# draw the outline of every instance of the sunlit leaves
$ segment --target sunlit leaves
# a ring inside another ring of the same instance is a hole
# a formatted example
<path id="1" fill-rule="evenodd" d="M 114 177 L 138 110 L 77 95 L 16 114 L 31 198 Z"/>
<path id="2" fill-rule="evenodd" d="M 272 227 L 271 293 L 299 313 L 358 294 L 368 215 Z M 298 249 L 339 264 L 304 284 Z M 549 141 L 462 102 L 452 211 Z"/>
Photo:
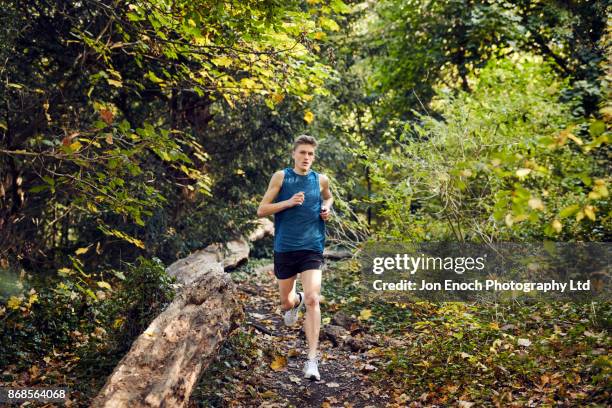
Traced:
<path id="1" fill-rule="evenodd" d="M 580 207 L 578 204 L 572 204 L 562 209 L 559 213 L 559 218 L 563 219 L 574 215 L 579 211 Z"/>
<path id="2" fill-rule="evenodd" d="M 605 198 L 607 198 L 609 194 L 608 191 L 606 184 L 606 181 L 602 179 L 598 179 L 594 181 L 594 185 L 592 191 L 588 193 L 588 198 L 594 200 Z"/>
<path id="3" fill-rule="evenodd" d="M 137 238 L 133 237 L 126 233 L 115 229 L 109 229 L 103 225 L 99 225 L 98 228 L 104 233 L 111 236 L 114 236 L 131 243 L 140 248 L 144 249 L 145 247 L 143 242 Z"/>
<path id="4" fill-rule="evenodd" d="M 321 27 L 327 30 L 332 31 L 338 31 L 340 28 L 337 23 L 333 20 L 329 18 L 323 16 L 321 17 L 320 18 L 320 23 Z"/>
<path id="5" fill-rule="evenodd" d="M 81 255 L 87 253 L 89 249 L 89 247 L 84 247 L 86 248 L 78 248 L 75 252 L 76 255 Z"/>
<path id="6" fill-rule="evenodd" d="M 440 90 L 438 107 L 445 120 L 440 121 L 426 115 L 418 115 L 421 121 L 406 136 L 407 141 L 416 134 L 426 135 L 422 140 L 398 145 L 397 149 L 380 160 L 375 159 L 373 152 L 364 151 L 378 194 L 372 201 L 385 203 L 380 214 L 386 222 L 385 231 L 396 238 L 430 239 L 447 233 L 455 239 L 478 239 L 486 233 L 493 237 L 566 237 L 577 234 L 587 235 L 603 230 L 605 208 L 609 208 L 607 180 L 592 156 L 597 153 L 593 139 L 604 136 L 598 124 L 573 122 L 568 112 L 569 106 L 556 102 L 547 90 L 560 88 L 557 77 L 536 58 L 529 55 L 490 63 L 473 81 L 474 90 L 469 93 L 461 92 L 452 96 Z M 606 141 L 597 141 L 601 147 Z M 416 212 L 413 203 L 418 203 Z"/>
<path id="7" fill-rule="evenodd" d="M 532 209 L 536 210 L 540 210 L 540 211 L 544 210 L 544 205 L 541 199 L 536 197 L 531 197 L 528 202 L 528 206 Z"/>
<path id="8" fill-rule="evenodd" d="M 163 55 L 169 60 L 178 60 L 176 67 L 171 67 L 161 76 L 157 70 L 149 70 L 144 77 L 162 89 L 189 84 L 197 93 L 223 97 L 231 106 L 238 99 L 253 94 L 280 93 L 289 92 L 299 97 L 303 94 L 310 94 L 322 88 L 322 82 L 328 75 L 329 69 L 320 63 L 304 44 L 303 35 L 318 32 L 323 28 L 336 31 L 339 27 L 331 15 L 316 19 L 317 13 L 328 14 L 330 9 L 325 4 L 312 4 L 307 12 L 291 3 L 271 9 L 265 4 L 252 1 L 237 3 L 198 1 L 181 1 L 170 4 L 160 0 L 152 1 L 138 1 L 127 5 L 128 22 L 116 21 L 127 37 L 129 32 L 131 46 L 117 45 L 118 49 L 127 48 L 136 53 L 136 60 L 140 61 L 142 57 L 157 59 Z M 102 41 L 82 33 L 88 44 L 99 52 L 112 56 L 113 50 L 108 48 Z M 346 13 L 350 9 L 341 0 L 335 0 L 331 6 L 334 13 Z M 112 85 L 119 86 L 120 78 L 112 78 Z M 244 73 L 248 73 L 249 81 L 243 81 Z"/>
<path id="9" fill-rule="evenodd" d="M 112 290 L 111 286 L 108 282 L 104 281 L 99 281 L 95 283 L 101 288 L 109 290 Z"/>
<path id="10" fill-rule="evenodd" d="M 330 2 L 330 6 L 333 11 L 340 14 L 343 13 L 348 13 L 352 10 L 351 9 L 348 5 L 341 0 L 333 0 Z"/>
<path id="11" fill-rule="evenodd" d="M 221 57 L 214 58 L 211 60 L 214 65 L 224 67 L 229 67 L 232 63 L 233 60 L 230 58 L 226 56 L 219 56 Z"/>
<path id="12" fill-rule="evenodd" d="M 516 176 L 520 178 L 521 179 L 525 178 L 530 172 L 531 174 L 531 169 L 526 168 L 523 168 L 516 170 Z"/>
<path id="13" fill-rule="evenodd" d="M 11 309 L 15 310 L 18 309 L 21 304 L 21 299 L 15 296 L 11 296 L 8 301 L 7 304 L 8 308 Z"/>
<path id="14" fill-rule="evenodd" d="M 306 113 L 305 111 L 304 118 L 303 116 L 304 121 L 308 124 L 312 123 L 314 119 L 314 115 L 311 111 L 307 111 Z"/>

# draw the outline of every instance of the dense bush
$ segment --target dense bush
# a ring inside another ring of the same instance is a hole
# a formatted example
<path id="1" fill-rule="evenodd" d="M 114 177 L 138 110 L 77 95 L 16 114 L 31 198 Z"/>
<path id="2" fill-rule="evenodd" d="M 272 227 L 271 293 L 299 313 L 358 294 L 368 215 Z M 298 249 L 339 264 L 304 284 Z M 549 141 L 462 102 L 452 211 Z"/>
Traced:
<path id="1" fill-rule="evenodd" d="M 379 235 L 396 239 L 502 240 L 506 239 L 539 240 L 547 238 L 562 240 L 604 240 L 610 230 L 610 204 L 607 186 L 610 180 L 605 164 L 594 153 L 599 149 L 605 149 L 608 139 L 607 124 L 601 120 L 572 118 L 573 104 L 559 102 L 560 91 L 567 86 L 539 57 L 525 55 L 506 59 L 493 59 L 473 79 L 473 91 L 453 93 L 441 89 L 432 104 L 440 120 L 431 115 L 417 115 L 420 122 L 407 124 L 403 133 L 396 141 L 390 154 L 380 155 L 371 149 L 363 151 L 371 168 L 376 194 L 371 201 L 380 207 Z"/>
<path id="2" fill-rule="evenodd" d="M 108 283 L 102 284 L 97 292 L 83 292 L 77 288 L 83 284 L 73 274 L 57 282 L 50 282 L 36 288 L 26 276 L 22 282 L 23 295 L 12 296 L 0 305 L 0 367 L 16 363 L 20 369 L 28 369 L 33 362 L 68 354 L 78 356 L 78 360 L 86 366 L 94 361 L 96 367 L 103 366 L 113 367 L 129 347 L 133 339 L 141 333 L 158 313 L 173 299 L 174 291 L 171 285 L 173 280 L 166 274 L 164 266 L 158 259 L 150 260 L 139 258 L 137 264 L 127 266 L 121 271 L 112 272 L 124 280 L 112 289 Z"/>

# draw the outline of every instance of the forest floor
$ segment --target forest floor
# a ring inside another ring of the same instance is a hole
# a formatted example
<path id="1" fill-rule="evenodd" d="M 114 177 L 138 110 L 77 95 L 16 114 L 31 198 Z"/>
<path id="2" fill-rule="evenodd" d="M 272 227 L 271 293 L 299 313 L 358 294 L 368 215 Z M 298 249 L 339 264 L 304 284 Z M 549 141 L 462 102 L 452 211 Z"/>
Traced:
<path id="1" fill-rule="evenodd" d="M 245 309 L 245 320 L 232 334 L 191 395 L 190 407 L 435 407 L 452 406 L 463 407 L 585 406 L 606 407 L 611 399 L 612 340 L 609 334 L 612 318 L 611 302 L 582 304 L 572 303 L 555 304 L 542 302 L 485 305 L 454 302 L 443 303 L 382 301 L 369 299 L 363 295 L 360 283 L 359 263 L 354 260 L 329 262 L 323 276 L 321 309 L 322 317 L 320 364 L 321 381 L 304 380 L 302 373 L 307 348 L 302 327 L 303 315 L 294 327 L 283 325 L 276 283 L 269 260 L 261 259 L 246 265 L 232 273 Z"/>
<path id="2" fill-rule="evenodd" d="M 213 362 L 202 375 L 190 398 L 189 407 L 334 407 L 507 407 L 608 407 L 612 397 L 612 335 L 612 302 L 556 303 L 533 300 L 503 304 L 395 300 L 366 297 L 362 287 L 359 261 L 351 259 L 329 263 L 323 274 L 321 309 L 320 381 L 305 380 L 301 374 L 307 348 L 302 327 L 303 315 L 294 327 L 283 325 L 277 287 L 269 259 L 253 259 L 231 273 L 246 315 L 227 339 Z M 61 406 L 88 406 L 121 357 L 111 349 L 99 352 L 95 343 L 85 343 L 88 353 L 77 353 L 76 349 L 54 350 L 45 361 L 2 367 L 2 385 L 15 387 L 69 385 L 71 399 Z M 22 406 L 56 407 L 60 404 L 26 404 Z"/>
<path id="3" fill-rule="evenodd" d="M 367 354 L 367 350 L 372 344 L 363 340 L 379 341 L 381 336 L 370 336 L 359 333 L 353 336 L 348 332 L 322 330 L 321 336 L 319 369 L 321 376 L 321 381 L 304 380 L 302 370 L 306 357 L 307 346 L 303 328 L 303 311 L 296 326 L 288 327 L 283 324 L 277 288 L 271 264 L 258 267 L 245 279 L 237 278 L 239 293 L 245 309 L 245 322 L 234 334 L 222 351 L 215 364 L 192 395 L 191 406 L 237 406 L 280 407 L 378 407 L 387 405 L 389 398 L 386 392 L 371 382 L 368 377 L 369 372 L 376 369 L 372 363 L 377 359 Z M 364 331 L 350 317 L 341 323 L 353 326 L 353 333 Z M 353 347 L 341 347 L 342 337 L 354 337 Z M 336 318 L 343 318 L 341 313 Z"/>

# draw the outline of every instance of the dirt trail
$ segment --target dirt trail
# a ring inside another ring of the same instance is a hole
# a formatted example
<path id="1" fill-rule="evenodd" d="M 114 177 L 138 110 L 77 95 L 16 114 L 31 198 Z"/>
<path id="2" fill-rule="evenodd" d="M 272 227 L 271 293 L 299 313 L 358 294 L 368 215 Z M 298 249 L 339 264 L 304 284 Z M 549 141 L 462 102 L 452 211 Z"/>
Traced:
<path id="1" fill-rule="evenodd" d="M 306 356 L 307 345 L 303 330 L 303 314 L 295 326 L 287 328 L 283 323 L 280 309 L 276 282 L 270 267 L 262 267 L 246 281 L 237 283 L 245 309 L 246 321 L 240 329 L 254 334 L 257 348 L 268 351 L 268 355 L 263 355 L 244 377 L 245 387 L 250 386 L 260 391 L 251 401 L 236 399 L 237 406 L 282 407 L 381 407 L 387 405 L 388 398 L 383 391 L 371 384 L 367 377 L 369 372 L 374 368 L 368 364 L 365 353 L 355 352 L 346 347 L 334 346 L 328 338 L 321 341 L 319 370 L 321 375 L 320 382 L 303 379 L 302 369 Z M 276 360 L 277 372 L 271 368 L 271 363 Z"/>

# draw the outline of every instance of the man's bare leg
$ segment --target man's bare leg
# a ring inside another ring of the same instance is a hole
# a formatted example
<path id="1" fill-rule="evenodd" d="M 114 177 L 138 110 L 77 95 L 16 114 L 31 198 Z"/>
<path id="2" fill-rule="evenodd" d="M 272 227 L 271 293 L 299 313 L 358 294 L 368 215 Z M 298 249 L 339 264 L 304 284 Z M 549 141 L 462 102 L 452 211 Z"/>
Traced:
<path id="1" fill-rule="evenodd" d="M 281 303 L 281 307 L 282 311 L 288 310 L 296 306 L 299 300 L 299 298 L 295 290 L 296 281 L 297 275 L 293 276 L 293 277 L 281 280 L 277 279 L 279 290 Z"/>
<path id="2" fill-rule="evenodd" d="M 317 269 L 302 271 L 302 285 L 304 289 L 305 296 L 306 312 L 304 324 L 304 328 L 306 335 L 308 346 L 308 359 L 314 359 L 317 355 L 318 344 L 321 321 L 321 316 L 319 303 L 320 299 L 321 283 L 321 279 L 322 271 Z"/>

